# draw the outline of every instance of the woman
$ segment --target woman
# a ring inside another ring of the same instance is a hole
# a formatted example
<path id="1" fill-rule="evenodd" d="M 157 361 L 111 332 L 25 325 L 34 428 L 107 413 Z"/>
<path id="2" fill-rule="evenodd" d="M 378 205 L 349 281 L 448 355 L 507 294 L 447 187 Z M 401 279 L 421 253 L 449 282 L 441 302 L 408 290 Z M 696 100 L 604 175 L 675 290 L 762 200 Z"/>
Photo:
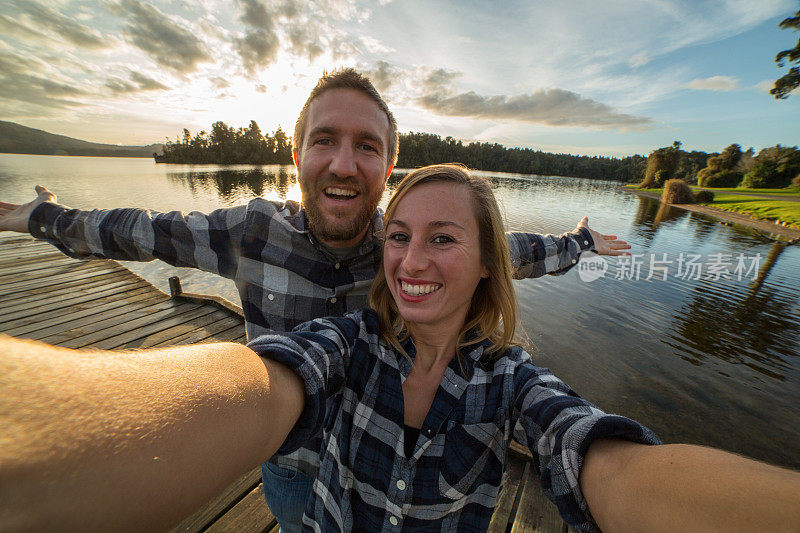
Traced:
<path id="1" fill-rule="evenodd" d="M 606 414 L 580 398 L 544 368 L 535 368 L 524 350 L 512 345 L 515 305 L 501 216 L 487 183 L 456 166 L 425 167 L 407 176 L 387 206 L 383 271 L 371 289 L 370 308 L 342 317 L 308 322 L 290 334 L 260 337 L 249 345 L 219 344 L 130 353 L 81 353 L 11 340 L 0 343 L 0 427 L 7 428 L 0 451 L 0 514 L 7 529 L 142 529 L 169 526 L 226 486 L 235 477 L 275 453 L 289 452 L 321 428 L 324 436 L 321 465 L 303 522 L 311 530 L 485 530 L 500 487 L 510 438 L 530 447 L 544 487 L 567 521 L 577 530 L 729 530 L 734 526 L 770 530 L 800 528 L 800 475 L 715 450 L 683 445 L 647 446 L 658 442 L 650 431 L 629 419 Z"/>

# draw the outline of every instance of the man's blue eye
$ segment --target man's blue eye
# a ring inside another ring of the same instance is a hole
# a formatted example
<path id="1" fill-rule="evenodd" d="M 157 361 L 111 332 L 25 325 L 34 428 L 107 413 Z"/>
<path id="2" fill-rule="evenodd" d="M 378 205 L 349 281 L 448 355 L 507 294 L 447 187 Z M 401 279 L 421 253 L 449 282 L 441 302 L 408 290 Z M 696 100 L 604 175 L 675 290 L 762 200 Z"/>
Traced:
<path id="1" fill-rule="evenodd" d="M 454 242 L 452 238 L 448 236 L 444 235 L 439 235 L 435 237 L 434 236 L 433 242 L 437 244 L 442 244 Z"/>

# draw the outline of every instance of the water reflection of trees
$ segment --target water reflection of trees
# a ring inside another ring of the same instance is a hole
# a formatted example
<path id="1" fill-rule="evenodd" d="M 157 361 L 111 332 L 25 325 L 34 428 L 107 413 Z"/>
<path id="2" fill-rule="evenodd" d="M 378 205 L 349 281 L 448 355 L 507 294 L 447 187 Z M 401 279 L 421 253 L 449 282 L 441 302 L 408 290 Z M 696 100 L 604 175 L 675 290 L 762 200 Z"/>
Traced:
<path id="1" fill-rule="evenodd" d="M 687 212 L 686 210 L 674 207 L 668 204 L 663 204 L 658 200 L 640 196 L 636 214 L 633 220 L 633 232 L 649 243 L 654 239 L 661 224 L 677 220 L 685 216 Z"/>
<path id="2" fill-rule="evenodd" d="M 784 380 L 786 371 L 796 364 L 798 340 L 800 336 L 800 323 L 791 311 L 796 302 L 786 294 L 786 290 L 764 283 L 785 247 L 786 243 L 775 243 L 760 268 L 758 274 L 744 294 L 734 295 L 730 289 L 722 290 L 717 285 L 699 284 L 693 289 L 691 301 L 682 306 L 673 325 L 670 345 L 679 350 L 680 357 L 694 364 L 702 364 L 707 357 L 717 358 L 732 364 L 743 364 L 771 378 Z"/>
<path id="3" fill-rule="evenodd" d="M 283 165 L 272 165 L 271 166 L 240 168 L 223 168 L 211 170 L 200 170 L 184 172 L 167 172 L 167 178 L 174 183 L 179 183 L 188 188 L 195 196 L 202 190 L 215 192 L 226 201 L 233 201 L 242 196 L 262 196 L 273 193 L 275 197 L 285 198 L 288 191 L 295 181 L 294 167 Z"/>

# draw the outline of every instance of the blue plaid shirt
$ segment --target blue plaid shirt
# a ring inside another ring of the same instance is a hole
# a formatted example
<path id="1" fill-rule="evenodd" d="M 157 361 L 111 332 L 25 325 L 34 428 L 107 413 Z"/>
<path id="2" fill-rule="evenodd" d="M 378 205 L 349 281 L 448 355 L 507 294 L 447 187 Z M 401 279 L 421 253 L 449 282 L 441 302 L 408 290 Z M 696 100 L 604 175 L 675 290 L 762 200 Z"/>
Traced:
<path id="1" fill-rule="evenodd" d="M 308 229 L 306 216 L 297 201 L 277 202 L 256 198 L 244 205 L 216 210 L 207 214 L 196 212 L 185 214 L 177 211 L 162 213 L 138 209 L 121 209 L 82 211 L 51 203 L 43 203 L 34 210 L 29 219 L 29 231 L 34 237 L 48 241 L 67 255 L 78 258 L 99 257 L 122 260 L 143 261 L 159 259 L 176 266 L 196 268 L 234 280 L 241 298 L 248 340 L 273 331 L 289 331 L 299 324 L 324 316 L 339 316 L 366 306 L 368 290 L 380 264 L 382 247 L 383 214 L 379 209 L 372 217 L 366 239 L 344 258 L 336 258 L 320 246 Z M 578 261 L 580 254 L 594 245 L 588 230 L 582 229 L 562 236 L 508 233 L 511 254 L 518 278 L 564 273 Z M 301 471 L 310 477 L 315 477 L 319 461 L 316 444 L 290 455 L 276 458 L 273 462 L 279 466 Z"/>
<path id="2" fill-rule="evenodd" d="M 627 418 L 607 414 L 580 397 L 546 369 L 533 366 L 529 355 L 517 346 L 494 358 L 482 355 L 487 342 L 475 344 L 460 351 L 463 373 L 455 357 L 446 371 L 423 425 L 412 456 L 406 459 L 404 448 L 402 381 L 409 375 L 413 363 L 379 339 L 378 315 L 369 308 L 341 317 L 316 320 L 302 325 L 289 334 L 261 336 L 247 345 L 259 354 L 291 367 L 305 384 L 305 408 L 278 454 L 293 452 L 322 430 L 319 471 L 303 519 L 304 531 L 397 531 L 403 528 L 446 531 L 486 531 L 502 484 L 508 458 L 507 448 L 512 439 L 529 448 L 544 491 L 554 501 L 567 524 L 579 531 L 597 531 L 578 483 L 583 458 L 591 442 L 602 437 L 619 437 L 646 444 L 660 444 L 658 438 L 647 428 Z M 404 347 L 413 359 L 416 351 L 410 339 Z"/>

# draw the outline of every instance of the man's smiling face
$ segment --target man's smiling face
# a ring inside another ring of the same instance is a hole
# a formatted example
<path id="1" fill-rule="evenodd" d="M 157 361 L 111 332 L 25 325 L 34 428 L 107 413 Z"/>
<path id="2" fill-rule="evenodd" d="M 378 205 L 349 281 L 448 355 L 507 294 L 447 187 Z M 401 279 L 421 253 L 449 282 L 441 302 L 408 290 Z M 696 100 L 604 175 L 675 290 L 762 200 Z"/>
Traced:
<path id="1" fill-rule="evenodd" d="M 374 100 L 357 90 L 340 88 L 325 91 L 310 104 L 307 123 L 300 148 L 295 155 L 303 201 L 312 234 L 325 244 L 335 247 L 355 246 L 364 236 L 372 216 L 382 196 L 387 178 L 392 168 L 388 161 L 389 119 Z"/>

